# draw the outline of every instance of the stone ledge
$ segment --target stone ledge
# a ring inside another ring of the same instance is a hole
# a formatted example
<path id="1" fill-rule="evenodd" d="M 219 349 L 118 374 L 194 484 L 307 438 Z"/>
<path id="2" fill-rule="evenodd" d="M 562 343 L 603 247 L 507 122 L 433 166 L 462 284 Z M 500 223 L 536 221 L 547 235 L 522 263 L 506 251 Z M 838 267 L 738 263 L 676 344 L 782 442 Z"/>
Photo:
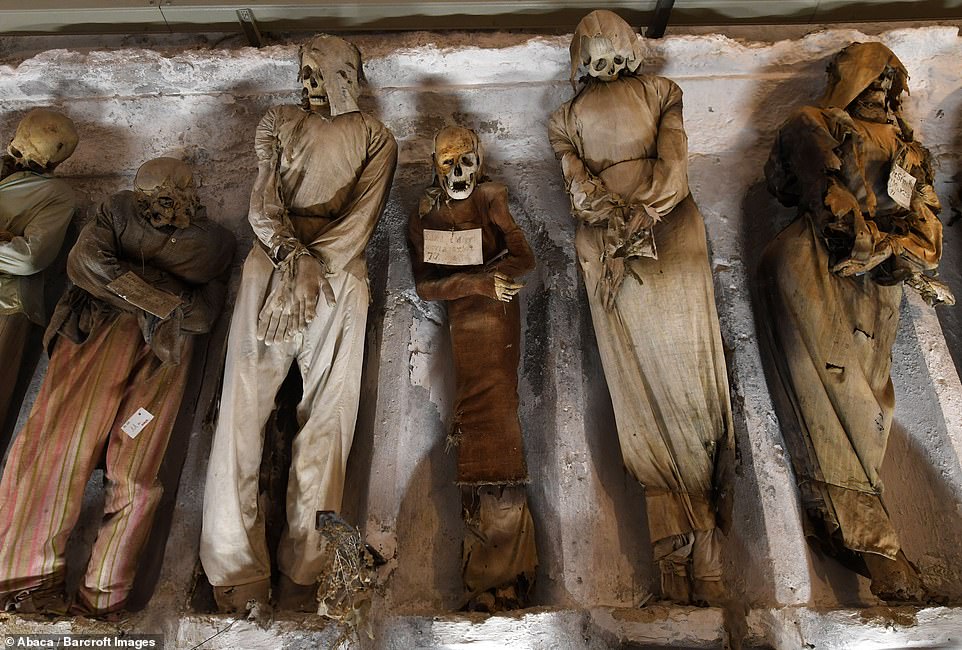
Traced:
<path id="1" fill-rule="evenodd" d="M 654 605 L 637 609 L 619 608 L 567 609 L 533 608 L 506 615 L 444 613 L 435 615 L 405 615 L 384 617 L 373 622 L 374 638 L 351 641 L 340 647 L 386 650 L 542 650 L 704 649 L 721 647 L 836 650 L 917 647 L 958 647 L 962 640 L 962 607 L 884 607 L 826 610 L 804 607 L 749 610 L 746 615 L 720 609 Z M 37 617 L 0 613 L 0 633 L 101 633 L 110 634 L 165 633 L 168 648 L 216 650 L 290 648 L 334 648 L 345 630 L 314 615 L 283 614 L 264 627 L 247 620 L 217 615 L 189 614 L 150 624 L 139 614 L 115 624 L 79 618 L 48 621 Z"/>

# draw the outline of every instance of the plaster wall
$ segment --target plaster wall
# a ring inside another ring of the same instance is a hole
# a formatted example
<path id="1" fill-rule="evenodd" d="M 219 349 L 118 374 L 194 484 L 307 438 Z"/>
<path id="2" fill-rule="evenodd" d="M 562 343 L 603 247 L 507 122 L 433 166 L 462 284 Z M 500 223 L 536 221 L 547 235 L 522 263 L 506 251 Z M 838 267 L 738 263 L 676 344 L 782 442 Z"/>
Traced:
<path id="1" fill-rule="evenodd" d="M 372 290 L 362 408 L 349 468 L 345 513 L 388 560 L 382 613 L 417 617 L 456 609 L 460 603 L 460 499 L 453 484 L 455 463 L 444 444 L 451 404 L 451 370 L 441 310 L 416 298 L 407 258 L 403 228 L 422 188 L 430 182 L 429 158 L 434 131 L 447 123 L 474 127 L 486 147 L 487 173 L 508 185 L 512 209 L 540 261 L 522 293 L 521 417 L 532 480 L 529 486 L 541 560 L 535 604 L 577 613 L 537 619 L 529 629 L 585 629 L 585 648 L 607 647 L 636 629 L 587 612 L 593 608 L 634 608 L 658 590 L 651 564 L 642 490 L 622 466 L 612 415 L 574 252 L 573 227 L 559 169 L 545 137 L 547 117 L 573 94 L 568 77 L 568 36 L 417 34 L 358 36 L 369 84 L 362 106 L 380 116 L 400 142 L 400 160 L 390 202 L 369 249 Z M 750 608 L 765 612 L 787 607 L 839 609 L 877 604 L 863 579 L 812 553 L 804 542 L 794 483 L 760 360 L 749 288 L 750 275 L 763 246 L 793 217 L 766 193 L 762 169 L 776 129 L 793 108 L 817 98 L 828 58 L 852 40 L 880 39 L 895 51 L 912 75 L 906 114 L 940 165 L 937 185 L 949 223 L 957 205 L 962 91 L 962 42 L 955 27 L 927 26 L 869 35 L 839 28 L 774 42 L 736 41 L 717 34 L 675 36 L 649 43 L 645 71 L 674 78 L 684 90 L 692 192 L 706 219 L 723 337 L 728 353 L 740 464 L 733 528 L 725 543 L 726 574 L 734 597 L 723 627 L 720 613 L 667 613 L 663 618 L 676 630 L 701 616 L 695 640 L 709 643 L 723 633 L 792 648 L 785 626 L 815 638 L 818 618 L 791 627 L 776 615 L 743 616 Z M 26 56 L 0 55 L 0 133 L 11 133 L 20 116 L 35 105 L 54 105 L 74 118 L 83 136 L 75 155 L 59 170 L 84 197 L 86 215 L 107 194 L 128 187 L 141 161 L 176 151 L 196 167 L 210 215 L 234 231 L 241 240 L 238 265 L 251 243 L 245 212 L 255 172 L 253 133 L 260 116 L 273 104 L 296 100 L 296 44 L 251 48 L 212 45 L 100 50 L 93 43 Z M 951 353 L 959 323 L 907 297 L 893 362 L 898 405 L 884 475 L 889 507 L 909 558 L 950 598 L 962 598 L 962 520 L 962 388 Z M 195 384 L 173 445 L 186 462 L 157 529 L 141 590 L 156 592 L 138 622 L 194 640 L 205 628 L 177 622 L 193 583 L 210 431 L 209 406 L 217 391 L 224 324 L 195 370 Z M 458 647 L 456 625 L 428 642 L 425 620 L 413 618 L 403 625 L 382 627 L 384 647 Z M 962 295 L 957 228 L 946 226 L 944 276 Z M 88 486 L 89 515 L 96 519 L 99 483 Z M 75 554 L 82 559 L 92 527 L 77 534 Z M 176 485 L 177 462 L 167 477 Z"/>

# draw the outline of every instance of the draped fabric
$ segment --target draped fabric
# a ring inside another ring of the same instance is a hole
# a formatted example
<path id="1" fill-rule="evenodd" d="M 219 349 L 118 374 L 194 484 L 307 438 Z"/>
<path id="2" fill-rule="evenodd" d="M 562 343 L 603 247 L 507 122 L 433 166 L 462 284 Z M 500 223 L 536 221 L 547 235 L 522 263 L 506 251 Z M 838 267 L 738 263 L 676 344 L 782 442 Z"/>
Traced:
<path id="1" fill-rule="evenodd" d="M 370 295 L 364 251 L 387 202 L 397 161 L 397 144 L 391 132 L 372 115 L 355 111 L 329 118 L 297 106 L 285 105 L 270 108 L 257 126 L 254 147 L 258 160 L 258 177 L 252 190 L 248 219 L 258 241 L 246 260 L 231 324 L 220 409 L 206 482 L 200 556 L 207 577 L 215 589 L 220 608 L 229 609 L 234 605 L 219 597 L 234 587 L 248 586 L 247 592 L 266 599 L 271 570 L 258 479 L 266 424 L 275 406 L 275 397 L 292 364 L 297 363 L 303 383 L 287 491 L 287 525 L 282 532 L 277 559 L 280 572 L 296 585 L 313 585 L 325 567 L 321 534 L 314 528 L 317 510 L 340 511 L 348 456 L 351 448 L 360 398 L 365 334 Z M 322 263 L 335 300 L 331 305 L 321 296 L 313 320 L 290 340 L 269 345 L 257 338 L 259 314 L 281 282 L 285 265 L 296 260 L 295 251 L 312 255 Z"/>
<path id="2" fill-rule="evenodd" d="M 900 124 L 871 122 L 857 119 L 838 108 L 804 107 L 781 127 L 765 171 L 771 191 L 786 205 L 799 205 L 799 216 L 765 249 L 758 273 L 762 313 L 762 336 L 777 377 L 773 390 L 804 507 L 816 534 L 832 546 L 895 558 L 899 550 L 898 538 L 881 500 L 882 486 L 879 476 L 894 412 L 894 393 L 890 374 L 891 353 L 897 331 L 903 278 L 937 266 L 941 254 L 942 232 L 932 185 L 928 152 L 903 131 Z M 895 161 L 918 179 L 911 209 L 902 208 L 888 196 L 887 181 Z M 838 262 L 860 254 L 866 258 L 885 249 L 893 252 L 884 262 L 866 273 L 845 277 L 831 271 Z M 826 207 L 824 198 L 829 190 L 850 194 L 860 211 L 840 220 Z"/>
<path id="3" fill-rule="evenodd" d="M 574 215 L 579 222 L 575 244 L 588 295 L 595 332 L 610 393 L 625 465 L 645 487 L 652 541 L 714 527 L 726 519 L 729 506 L 723 471 L 730 464 L 733 448 L 732 418 L 725 361 L 716 309 L 703 219 L 689 192 L 687 180 L 687 139 L 683 128 L 681 90 L 671 81 L 662 77 L 628 75 L 606 83 L 589 81 L 579 94 L 552 115 L 548 135 L 561 164 Z M 609 310 L 601 298 L 605 284 L 604 260 L 626 247 L 624 224 L 640 209 L 658 215 L 651 230 L 657 256 L 627 256 L 625 278 Z"/>

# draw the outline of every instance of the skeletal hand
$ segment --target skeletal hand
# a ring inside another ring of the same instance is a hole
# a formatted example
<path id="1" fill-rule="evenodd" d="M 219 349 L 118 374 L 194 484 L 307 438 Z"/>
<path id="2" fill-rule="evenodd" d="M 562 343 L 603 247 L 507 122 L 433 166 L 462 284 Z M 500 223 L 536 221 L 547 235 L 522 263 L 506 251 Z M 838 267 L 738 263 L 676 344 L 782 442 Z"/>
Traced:
<path id="1" fill-rule="evenodd" d="M 333 306 L 336 301 L 332 286 L 325 276 L 324 271 L 319 261 L 311 255 L 302 255 L 297 259 L 294 279 L 293 296 L 294 319 L 292 325 L 295 333 L 304 330 L 314 319 L 320 294 L 323 293 L 328 306 Z"/>
<path id="2" fill-rule="evenodd" d="M 282 267 L 279 271 L 283 276 L 269 295 L 258 317 L 257 338 L 267 345 L 289 341 L 297 334 L 303 331 L 316 315 L 317 300 L 322 292 L 329 306 L 335 303 L 334 292 L 318 260 L 309 255 L 302 255 L 290 266 Z"/>
<path id="3" fill-rule="evenodd" d="M 292 334 L 291 323 L 294 317 L 293 286 L 293 279 L 287 270 L 281 270 L 282 277 L 271 292 L 258 316 L 257 339 L 263 341 L 268 346 L 290 340 Z"/>
<path id="4" fill-rule="evenodd" d="M 510 302 L 525 284 L 517 282 L 512 278 L 501 272 L 495 272 L 493 275 L 494 289 L 497 300 L 504 302 Z"/>
<path id="5" fill-rule="evenodd" d="M 640 231 L 650 229 L 653 227 L 659 218 L 657 211 L 647 205 L 631 205 L 630 219 L 627 224 L 625 238 L 627 241 L 631 241 Z"/>
<path id="6" fill-rule="evenodd" d="M 615 306 L 616 297 L 625 278 L 625 259 L 622 257 L 606 256 L 603 262 L 603 275 L 599 285 L 602 295 L 602 302 L 606 310 L 609 311 Z"/>
<path id="7" fill-rule="evenodd" d="M 887 244 L 882 246 L 871 254 L 865 259 L 858 259 L 850 257 L 840 262 L 831 268 L 833 272 L 842 277 L 848 277 L 861 274 L 870 271 L 890 257 L 892 250 Z"/>

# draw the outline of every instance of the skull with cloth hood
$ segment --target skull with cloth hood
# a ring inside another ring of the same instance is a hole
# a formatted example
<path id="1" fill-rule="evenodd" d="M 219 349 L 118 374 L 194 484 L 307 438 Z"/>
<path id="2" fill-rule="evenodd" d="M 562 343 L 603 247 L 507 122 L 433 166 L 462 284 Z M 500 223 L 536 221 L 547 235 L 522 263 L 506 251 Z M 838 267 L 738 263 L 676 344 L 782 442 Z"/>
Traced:
<path id="1" fill-rule="evenodd" d="M 327 35 L 318 35 L 300 49 L 300 65 L 298 79 L 302 85 L 302 99 L 305 109 L 317 112 L 325 108 L 329 110 L 332 117 L 342 114 L 359 111 L 357 103 L 360 92 L 360 84 L 364 79 L 361 57 L 356 46 L 340 38 Z"/>
<path id="2" fill-rule="evenodd" d="M 168 157 L 159 157 L 146 162 L 139 168 L 135 178 L 135 193 L 144 216 L 156 227 L 172 225 L 178 228 L 185 228 L 189 226 L 192 218 L 202 209 L 190 167 L 179 159 Z"/>
<path id="3" fill-rule="evenodd" d="M 571 59 L 571 79 L 573 83 L 582 65 L 592 79 L 605 82 L 613 81 L 623 74 L 636 72 L 642 63 L 643 53 L 639 38 L 631 26 L 615 13 L 605 10 L 596 10 L 585 16 L 576 27 L 569 50 Z"/>
<path id="4" fill-rule="evenodd" d="M 481 177 L 483 154 L 479 139 L 474 131 L 462 127 L 448 126 L 438 131 L 434 140 L 434 157 L 435 172 L 439 183 L 446 194 L 453 199 L 460 200 L 468 198 L 474 190 Z"/>
<path id="5" fill-rule="evenodd" d="M 30 111 L 20 122 L 13 138 L 8 147 L 8 153 L 20 168 L 41 172 L 49 172 L 70 156 L 76 148 L 79 138 L 74 123 L 67 117 L 59 112 L 38 108 Z"/>

